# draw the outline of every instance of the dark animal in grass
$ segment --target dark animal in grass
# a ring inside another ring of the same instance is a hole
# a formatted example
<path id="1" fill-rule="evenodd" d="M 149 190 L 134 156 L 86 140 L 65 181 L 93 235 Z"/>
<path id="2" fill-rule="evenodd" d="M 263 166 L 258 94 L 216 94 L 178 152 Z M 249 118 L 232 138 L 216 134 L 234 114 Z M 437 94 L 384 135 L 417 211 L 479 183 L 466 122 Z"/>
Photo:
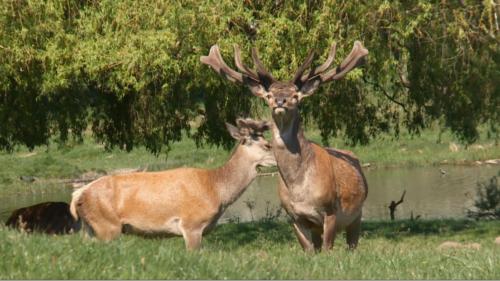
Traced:
<path id="1" fill-rule="evenodd" d="M 74 219 L 71 215 L 68 204 L 64 202 L 46 202 L 27 207 L 18 209 L 13 212 L 6 222 L 7 226 L 27 232 L 27 233 L 38 232 L 49 234 L 64 234 L 76 232 L 80 229 L 80 221 Z"/>

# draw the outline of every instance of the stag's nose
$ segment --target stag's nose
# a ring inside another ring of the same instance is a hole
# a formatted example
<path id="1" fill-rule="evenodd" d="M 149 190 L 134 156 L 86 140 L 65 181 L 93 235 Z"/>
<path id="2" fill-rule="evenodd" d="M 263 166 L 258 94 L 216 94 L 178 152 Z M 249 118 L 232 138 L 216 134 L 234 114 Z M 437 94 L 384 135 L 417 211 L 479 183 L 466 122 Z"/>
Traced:
<path id="1" fill-rule="evenodd" d="M 281 99 L 276 99 L 276 103 L 278 107 L 282 107 L 286 102 L 286 99 L 284 98 L 279 98 Z"/>

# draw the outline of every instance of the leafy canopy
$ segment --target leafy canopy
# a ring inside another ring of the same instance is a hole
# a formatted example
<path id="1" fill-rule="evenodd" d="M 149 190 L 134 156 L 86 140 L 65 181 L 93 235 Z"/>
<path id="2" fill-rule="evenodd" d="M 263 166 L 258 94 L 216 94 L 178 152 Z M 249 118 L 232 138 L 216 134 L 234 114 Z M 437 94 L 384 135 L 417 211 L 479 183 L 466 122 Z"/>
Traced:
<path id="1" fill-rule="evenodd" d="M 239 43 L 247 61 L 252 46 L 257 47 L 264 63 L 278 79 L 290 79 L 310 49 L 315 49 L 320 56 L 315 63 L 321 64 L 332 41 L 338 43 L 337 64 L 349 52 L 354 40 L 361 40 L 370 51 L 367 66 L 351 73 L 346 79 L 323 86 L 301 109 L 306 122 L 316 122 L 324 140 L 343 132 L 352 143 L 367 143 L 370 138 L 382 132 L 399 133 L 401 125 L 416 133 L 436 119 L 468 143 L 478 138 L 477 126 L 484 123 L 490 124 L 490 131 L 498 138 L 499 111 L 500 56 L 498 20 L 500 9 L 493 1 L 335 1 L 198 1 L 66 0 L 0 0 L 0 149 L 11 150 L 15 145 L 24 144 L 31 148 L 45 144 L 54 134 L 63 142 L 70 137 L 80 139 L 87 128 L 108 147 L 116 146 L 129 150 L 136 145 L 144 145 L 155 154 L 186 133 L 200 144 L 205 142 L 227 146 L 231 141 L 222 124 L 242 115 L 262 116 L 262 102 L 250 95 L 247 89 L 224 80 L 199 62 L 199 56 L 207 54 L 211 45 L 218 43 L 227 62 L 231 62 L 233 55 L 232 44 Z"/>

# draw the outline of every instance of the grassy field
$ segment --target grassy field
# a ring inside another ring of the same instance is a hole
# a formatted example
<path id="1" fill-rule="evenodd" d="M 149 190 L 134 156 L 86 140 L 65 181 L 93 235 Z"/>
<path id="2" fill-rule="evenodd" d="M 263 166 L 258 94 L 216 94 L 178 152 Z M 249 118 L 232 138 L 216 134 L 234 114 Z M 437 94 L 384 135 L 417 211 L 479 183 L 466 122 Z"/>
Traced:
<path id="1" fill-rule="evenodd" d="M 348 252 L 341 236 L 333 252 L 310 255 L 302 252 L 288 224 L 281 222 L 232 223 L 218 226 L 214 232 L 206 237 L 202 251 L 195 253 L 185 252 L 182 238 L 164 239 L 148 239 L 132 236 L 123 236 L 118 240 L 106 243 L 85 239 L 79 234 L 64 236 L 29 235 L 0 227 L 0 279 L 108 279 L 120 278 L 125 279 L 224 279 L 405 279 L 500 279 L 500 247 L 493 244 L 494 238 L 500 234 L 499 222 L 445 221 L 364 222 L 360 247 L 354 252 Z M 83 144 L 67 145 L 59 149 L 55 144 L 32 151 L 21 148 L 12 153 L 0 153 L 0 197 L 11 198 L 17 193 L 36 192 L 54 188 L 66 188 L 58 184 L 50 184 L 51 180 L 78 177 L 87 172 L 107 172 L 122 168 L 144 168 L 158 170 L 182 166 L 213 167 L 221 165 L 231 153 L 215 147 L 196 148 L 195 143 L 187 139 L 174 144 L 169 154 L 156 157 L 141 148 L 128 153 L 120 150 L 105 151 L 102 147 L 87 138 Z M 500 158 L 500 147 L 494 145 L 492 140 L 483 140 L 467 149 L 462 146 L 455 153 L 449 149 L 450 142 L 459 143 L 448 134 L 442 134 L 441 143 L 436 142 L 438 134 L 426 130 L 418 139 L 403 134 L 398 141 L 384 136 L 363 147 L 348 147 L 339 139 L 331 140 L 331 146 L 353 150 L 364 163 L 370 163 L 372 167 L 431 165 L 446 161 L 450 163 L 470 163 L 477 160 Z M 446 240 L 476 242 L 482 245 L 481 250 L 463 249 L 440 251 L 435 248 Z M 20 180 L 19 176 L 33 176 L 38 179 L 32 184 Z M 307 133 L 311 139 L 319 141 L 319 135 L 315 130 Z"/>
<path id="2" fill-rule="evenodd" d="M 352 252 L 347 250 L 342 236 L 338 239 L 333 252 L 314 255 L 303 253 L 292 234 L 291 226 L 283 222 L 263 222 L 221 225 L 205 238 L 203 248 L 200 252 L 185 252 L 182 238 L 160 239 L 148 239 L 125 235 L 118 239 L 107 243 L 85 238 L 78 234 L 63 236 L 30 235 L 0 228 L 0 279 L 131 279 L 352 279 L 500 279 L 500 246 L 493 243 L 494 238 L 500 234 L 499 222 L 477 222 L 461 220 L 443 221 L 421 221 L 365 222 L 359 248 Z M 480 250 L 458 249 L 438 250 L 437 246 L 446 240 L 481 243 Z"/>

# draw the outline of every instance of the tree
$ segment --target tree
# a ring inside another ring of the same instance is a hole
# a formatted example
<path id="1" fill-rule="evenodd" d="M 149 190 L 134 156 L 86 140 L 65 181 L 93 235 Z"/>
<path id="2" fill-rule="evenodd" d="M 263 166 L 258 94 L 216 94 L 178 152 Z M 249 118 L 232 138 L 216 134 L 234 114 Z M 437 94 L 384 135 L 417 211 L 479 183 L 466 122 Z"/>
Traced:
<path id="1" fill-rule="evenodd" d="M 0 149 L 9 150 L 20 143 L 31 147 L 47 144 L 50 136 L 58 136 L 62 142 L 70 137 L 80 139 L 87 128 L 91 128 L 94 136 L 108 147 L 116 146 L 129 150 L 136 145 L 144 145 L 155 154 L 186 133 L 200 144 L 206 142 L 229 147 L 230 139 L 224 131 L 223 122 L 244 115 L 261 115 L 261 102 L 252 98 L 247 89 L 223 81 L 199 62 L 199 57 L 207 54 L 211 45 L 218 43 L 225 57 L 232 57 L 232 44 L 238 43 L 246 55 L 253 45 L 259 49 L 264 63 L 278 79 L 289 79 L 312 48 L 320 55 L 317 64 L 323 60 L 332 41 L 338 42 L 337 61 L 348 52 L 354 40 L 360 39 L 371 52 L 366 67 L 350 74 L 346 80 L 326 87 L 304 104 L 301 110 L 306 122 L 317 123 L 325 142 L 331 137 L 343 132 L 351 143 L 365 143 L 382 131 L 398 134 L 402 126 L 415 134 L 438 119 L 466 142 L 476 141 L 478 124 L 489 123 L 491 135 L 498 139 L 499 109 L 500 58 L 498 20 L 495 16 L 495 4 L 490 1 L 409 1 L 371 1 L 364 3 L 349 1 L 219 1 L 213 2 L 159 0 L 154 2 L 77 0 L 57 1 L 2 0 L 0 14 Z"/>

